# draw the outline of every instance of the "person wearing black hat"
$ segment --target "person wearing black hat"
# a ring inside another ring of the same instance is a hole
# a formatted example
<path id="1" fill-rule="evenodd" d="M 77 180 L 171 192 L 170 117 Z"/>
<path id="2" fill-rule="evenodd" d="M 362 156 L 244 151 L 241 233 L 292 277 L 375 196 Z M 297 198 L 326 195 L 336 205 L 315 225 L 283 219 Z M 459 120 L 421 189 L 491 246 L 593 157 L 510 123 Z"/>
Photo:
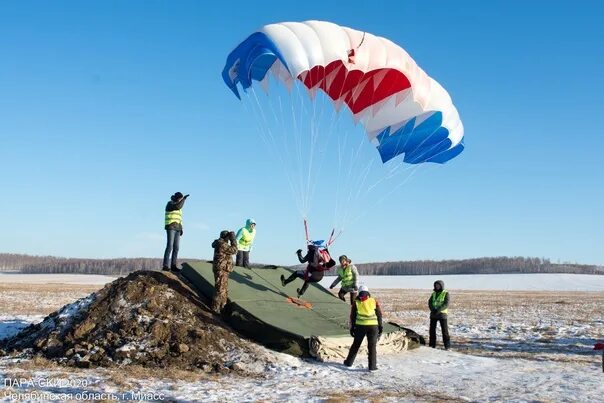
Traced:
<path id="1" fill-rule="evenodd" d="M 189 196 L 188 194 L 184 196 L 181 192 L 177 192 L 171 196 L 171 200 L 167 204 L 165 208 L 165 228 L 167 235 L 167 243 L 164 255 L 162 270 L 178 272 L 179 270 L 177 266 L 177 257 L 179 248 L 180 238 L 183 234 L 182 219 L 182 210 L 185 201 Z"/>

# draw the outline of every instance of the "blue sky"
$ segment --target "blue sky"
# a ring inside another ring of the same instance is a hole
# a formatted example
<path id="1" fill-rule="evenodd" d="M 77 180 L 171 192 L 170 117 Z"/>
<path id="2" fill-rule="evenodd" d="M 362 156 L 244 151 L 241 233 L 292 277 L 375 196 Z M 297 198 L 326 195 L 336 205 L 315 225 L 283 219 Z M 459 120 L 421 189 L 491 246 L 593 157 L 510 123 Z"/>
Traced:
<path id="1" fill-rule="evenodd" d="M 365 213 L 342 233 L 331 253 L 346 253 L 358 262 L 423 259 L 451 259 L 487 256 L 537 256 L 559 261 L 604 264 L 604 167 L 602 163 L 604 133 L 598 121 L 604 105 L 602 3 L 562 2 L 544 7 L 537 2 L 425 1 L 348 2 L 305 1 L 303 7 L 293 2 L 231 2 L 227 5 L 193 1 L 0 2 L 0 163 L 4 230 L 0 234 L 0 252 L 82 257 L 162 256 L 164 244 L 163 207 L 174 191 L 192 194 L 184 209 L 185 229 L 181 257 L 211 258 L 210 243 L 222 229 L 237 229 L 250 216 L 258 221 L 258 236 L 251 260 L 279 264 L 295 264 L 294 251 L 305 243 L 302 221 L 279 165 L 258 134 L 253 118 L 222 82 L 220 74 L 229 51 L 262 25 L 281 21 L 326 20 L 387 37 L 405 48 L 422 68 L 447 88 L 464 122 L 466 139 L 465 153 L 443 166 L 418 170 L 405 184 L 373 197 L 386 196 L 379 206 L 360 204 Z M 329 233 L 334 214 L 329 195 L 321 194 L 309 215 L 312 238 Z M 336 187 L 330 169 L 321 180 Z"/>

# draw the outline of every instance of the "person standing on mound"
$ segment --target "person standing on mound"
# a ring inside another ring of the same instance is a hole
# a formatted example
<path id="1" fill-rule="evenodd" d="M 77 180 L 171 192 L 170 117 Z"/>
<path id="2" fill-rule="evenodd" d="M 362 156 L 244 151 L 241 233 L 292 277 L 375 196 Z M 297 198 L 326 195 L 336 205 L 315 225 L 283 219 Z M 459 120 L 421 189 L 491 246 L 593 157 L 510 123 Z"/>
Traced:
<path id="1" fill-rule="evenodd" d="M 251 218 L 246 220 L 246 225 L 238 230 L 236 237 L 238 250 L 236 257 L 236 266 L 250 268 L 249 258 L 250 254 L 256 234 L 256 223 L 254 219 Z"/>
<path id="2" fill-rule="evenodd" d="M 189 196 L 188 194 L 184 196 L 181 192 L 176 192 L 170 199 L 165 208 L 165 228 L 167 236 L 167 242 L 164 254 L 162 269 L 164 271 L 180 272 L 177 266 L 177 259 L 179 248 L 180 238 L 183 234 L 182 217 L 182 209 L 186 200 Z"/>
<path id="3" fill-rule="evenodd" d="M 215 292 L 212 304 L 212 310 L 219 315 L 227 302 L 228 296 L 228 280 L 229 274 L 233 269 L 233 261 L 232 257 L 237 253 L 237 243 L 235 233 L 231 231 L 223 230 L 220 234 L 219 238 L 213 241 L 212 246 L 214 252 L 212 266 L 215 282 Z"/>

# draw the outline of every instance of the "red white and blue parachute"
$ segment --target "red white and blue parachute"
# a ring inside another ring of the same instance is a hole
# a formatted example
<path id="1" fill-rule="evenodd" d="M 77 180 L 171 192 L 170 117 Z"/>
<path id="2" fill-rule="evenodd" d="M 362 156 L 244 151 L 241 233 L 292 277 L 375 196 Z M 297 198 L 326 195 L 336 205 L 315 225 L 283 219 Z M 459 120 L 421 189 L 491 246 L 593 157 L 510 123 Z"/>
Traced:
<path id="1" fill-rule="evenodd" d="M 266 25 L 243 41 L 229 54 L 222 75 L 229 88 L 239 97 L 238 84 L 246 91 L 255 81 L 262 82 L 268 79 L 269 73 L 289 88 L 298 79 L 313 94 L 320 89 L 329 96 L 337 110 L 343 105 L 348 106 L 356 121 L 362 123 L 369 138 L 377 147 L 383 163 L 402 154 L 405 163 L 416 164 L 427 162 L 444 163 L 460 154 L 464 148 L 464 129 L 458 114 L 447 91 L 437 82 L 428 76 L 402 48 L 387 39 L 331 23 L 320 21 L 289 22 Z"/>

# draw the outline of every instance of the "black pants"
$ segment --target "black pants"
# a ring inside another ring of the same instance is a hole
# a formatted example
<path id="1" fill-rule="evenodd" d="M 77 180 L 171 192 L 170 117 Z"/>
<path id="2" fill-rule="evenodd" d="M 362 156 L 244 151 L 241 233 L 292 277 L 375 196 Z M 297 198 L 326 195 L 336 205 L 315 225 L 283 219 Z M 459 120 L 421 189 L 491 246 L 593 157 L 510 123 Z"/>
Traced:
<path id="1" fill-rule="evenodd" d="M 246 251 L 238 250 L 236 256 L 236 266 L 248 268 L 250 268 L 249 260 L 249 256 L 250 252 Z"/>
<path id="2" fill-rule="evenodd" d="M 294 272 L 285 280 L 285 285 L 293 281 L 298 278 L 304 280 L 304 284 L 299 290 L 299 294 L 300 296 L 305 293 L 310 284 L 310 283 L 314 283 L 319 282 L 323 279 L 324 275 L 324 271 L 318 271 L 310 273 L 310 277 L 306 278 L 306 270 L 299 270 Z"/>
<path id="3" fill-rule="evenodd" d="M 377 370 L 376 359 L 377 353 L 376 349 L 378 338 L 378 326 L 370 326 L 356 325 L 354 335 L 354 340 L 344 364 L 347 366 L 352 366 L 356 357 L 356 356 L 365 336 L 367 337 L 368 347 L 368 366 L 369 370 Z"/>
<path id="4" fill-rule="evenodd" d="M 447 316 L 440 316 L 436 318 L 430 318 L 429 339 L 429 346 L 435 348 L 436 346 L 436 327 L 438 321 L 441 327 L 444 347 L 447 349 L 450 348 L 450 340 L 447 321 Z"/>

